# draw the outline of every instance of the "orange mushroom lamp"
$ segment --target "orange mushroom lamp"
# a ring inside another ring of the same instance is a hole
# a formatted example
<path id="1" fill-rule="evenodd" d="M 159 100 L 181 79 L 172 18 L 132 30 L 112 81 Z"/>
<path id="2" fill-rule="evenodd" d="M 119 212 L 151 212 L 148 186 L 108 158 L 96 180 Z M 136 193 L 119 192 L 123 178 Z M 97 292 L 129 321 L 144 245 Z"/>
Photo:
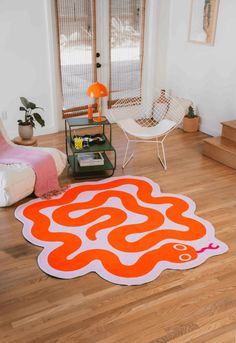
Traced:
<path id="1" fill-rule="evenodd" d="M 92 84 L 91 84 L 87 90 L 87 95 L 91 97 L 96 99 L 98 113 L 98 117 L 93 119 L 93 120 L 97 122 L 101 122 L 106 120 L 106 117 L 101 116 L 101 99 L 99 98 L 103 97 L 108 96 L 109 92 L 105 85 L 101 84 L 103 83 L 96 82 Z"/>

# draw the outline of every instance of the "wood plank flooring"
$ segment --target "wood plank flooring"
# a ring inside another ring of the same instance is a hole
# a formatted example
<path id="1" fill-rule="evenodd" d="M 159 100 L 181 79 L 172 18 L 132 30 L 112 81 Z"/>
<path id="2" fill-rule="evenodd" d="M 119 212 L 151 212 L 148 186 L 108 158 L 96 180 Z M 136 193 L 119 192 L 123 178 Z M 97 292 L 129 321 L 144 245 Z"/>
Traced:
<path id="1" fill-rule="evenodd" d="M 197 205 L 197 214 L 210 221 L 215 227 L 217 237 L 229 245 L 229 253 L 211 258 L 199 267 L 184 271 L 166 270 L 154 281 L 144 285 L 131 287 L 115 285 L 103 280 L 94 273 L 72 280 L 61 280 L 46 275 L 38 268 L 36 260 L 40 248 L 32 245 L 24 240 L 21 233 L 22 225 L 14 218 L 14 211 L 18 204 L 0 211 L 0 343 L 43 343 L 47 342 L 110 343 L 235 343 L 236 329 L 236 171 L 206 157 L 201 154 L 202 142 L 207 136 L 200 132 L 192 134 L 184 133 L 178 129 L 166 140 L 166 149 L 168 165 L 168 171 L 164 172 L 155 155 L 155 146 L 138 144 L 135 149 L 136 157 L 123 171 L 121 166 L 125 145 L 125 141 L 120 130 L 114 126 L 114 142 L 118 155 L 118 163 L 115 175 L 135 175 L 146 176 L 158 182 L 163 192 L 181 193 L 193 199 Z M 38 140 L 40 146 L 55 146 L 64 151 L 64 136 L 62 132 L 54 135 L 40 136 Z M 74 182 L 65 171 L 61 179 L 63 183 Z M 32 198 L 28 197 L 22 203 Z"/>

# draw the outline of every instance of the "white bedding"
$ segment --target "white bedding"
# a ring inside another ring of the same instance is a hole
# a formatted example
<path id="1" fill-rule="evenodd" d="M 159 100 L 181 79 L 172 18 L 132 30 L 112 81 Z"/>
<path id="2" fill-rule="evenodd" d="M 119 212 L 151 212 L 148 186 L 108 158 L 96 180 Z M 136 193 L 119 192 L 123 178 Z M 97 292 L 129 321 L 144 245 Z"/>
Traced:
<path id="1" fill-rule="evenodd" d="M 20 200 L 29 195 L 33 192 L 34 188 L 35 180 L 35 174 L 32 168 L 29 166 L 21 164 L 12 164 L 10 165 L 0 164 L 0 207 L 10 206 Z M 45 148 L 25 147 L 26 149 L 30 149 L 41 150 L 49 152 L 53 157 L 56 164 L 57 172 L 59 176 L 61 174 L 66 165 L 66 155 L 57 149 L 53 148 Z"/>

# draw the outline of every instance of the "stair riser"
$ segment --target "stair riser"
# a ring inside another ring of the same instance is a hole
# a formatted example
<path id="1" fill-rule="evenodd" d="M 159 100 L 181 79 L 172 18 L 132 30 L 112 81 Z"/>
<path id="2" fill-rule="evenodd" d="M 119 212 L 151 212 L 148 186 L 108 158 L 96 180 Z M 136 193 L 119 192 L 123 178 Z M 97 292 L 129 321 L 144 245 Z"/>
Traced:
<path id="1" fill-rule="evenodd" d="M 211 158 L 229 167 L 236 169 L 236 155 L 227 151 L 226 151 L 220 147 L 204 142 L 203 150 L 203 154 L 206 156 Z"/>
<path id="2" fill-rule="evenodd" d="M 232 128 L 228 126 L 224 126 L 223 124 L 222 132 L 222 136 L 231 140 L 235 142 L 236 142 L 236 129 Z"/>

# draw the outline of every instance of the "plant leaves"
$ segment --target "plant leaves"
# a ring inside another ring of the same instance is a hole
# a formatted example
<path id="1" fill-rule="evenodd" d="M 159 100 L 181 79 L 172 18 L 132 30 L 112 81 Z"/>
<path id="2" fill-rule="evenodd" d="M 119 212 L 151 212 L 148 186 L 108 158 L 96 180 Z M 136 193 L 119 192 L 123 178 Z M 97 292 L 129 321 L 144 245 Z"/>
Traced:
<path id="1" fill-rule="evenodd" d="M 30 108 L 28 107 L 29 101 L 24 97 L 20 97 L 21 103 L 25 106 L 23 107 Z"/>
<path id="2" fill-rule="evenodd" d="M 41 126 L 41 127 L 45 126 L 45 121 L 44 121 L 39 113 L 33 113 L 34 118 Z"/>
<path id="3" fill-rule="evenodd" d="M 19 109 L 21 111 L 27 111 L 27 109 L 26 108 L 21 106 Z"/>
<path id="4" fill-rule="evenodd" d="M 33 116 L 29 114 L 27 114 L 25 118 L 26 118 L 27 121 L 34 120 Z"/>
<path id="5" fill-rule="evenodd" d="M 32 110 L 36 108 L 36 105 L 34 103 L 30 102 L 29 101 L 28 106 L 27 108 L 33 109 Z"/>

